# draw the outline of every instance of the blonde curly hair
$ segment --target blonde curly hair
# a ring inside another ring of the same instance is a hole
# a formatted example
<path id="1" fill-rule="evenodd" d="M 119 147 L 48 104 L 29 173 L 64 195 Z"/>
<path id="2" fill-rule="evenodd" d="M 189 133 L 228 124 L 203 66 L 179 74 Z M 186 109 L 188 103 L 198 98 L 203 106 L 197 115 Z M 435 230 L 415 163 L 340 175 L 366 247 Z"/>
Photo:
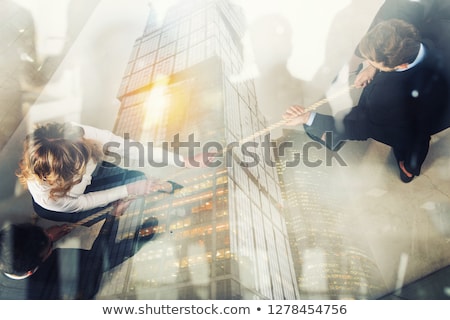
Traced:
<path id="1" fill-rule="evenodd" d="M 70 189 L 81 181 L 82 177 L 86 171 L 86 167 L 90 159 L 97 163 L 102 160 L 103 154 L 101 147 L 98 142 L 84 138 L 84 132 L 83 128 L 67 123 L 47 123 L 49 124 L 40 125 L 30 134 L 26 138 L 23 145 L 23 152 L 17 173 L 20 182 L 26 187 L 28 181 L 34 179 L 51 186 L 50 197 L 55 198 L 65 196 Z"/>

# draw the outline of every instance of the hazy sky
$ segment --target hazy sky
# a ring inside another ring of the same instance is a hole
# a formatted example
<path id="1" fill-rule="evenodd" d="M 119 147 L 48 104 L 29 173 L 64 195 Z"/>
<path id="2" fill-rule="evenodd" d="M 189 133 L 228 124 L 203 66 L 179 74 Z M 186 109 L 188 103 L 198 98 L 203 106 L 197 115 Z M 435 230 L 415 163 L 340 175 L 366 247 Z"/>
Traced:
<path id="1" fill-rule="evenodd" d="M 230 0 L 242 8 L 249 25 L 260 17 L 276 14 L 290 25 L 291 44 L 286 64 L 286 68 L 293 78 L 309 82 L 324 65 L 324 61 L 337 53 L 337 48 L 328 49 L 330 38 L 330 30 L 334 29 L 335 45 L 353 47 L 365 31 L 373 15 L 384 0 Z M 104 92 L 96 91 L 90 96 L 103 94 L 104 99 L 92 99 L 95 104 L 107 105 L 116 104 L 115 97 L 135 39 L 142 34 L 149 12 L 149 3 L 155 8 L 162 19 L 166 10 L 179 0 L 101 0 L 74 45 L 71 56 L 92 64 L 100 72 L 107 72 L 108 83 L 102 83 L 101 87 Z M 31 11 L 35 19 L 39 53 L 44 57 L 58 52 L 64 44 L 67 26 L 68 5 L 73 1 L 79 5 L 87 4 L 92 0 L 17 0 L 15 1 Z M 270 122 L 278 120 L 283 112 L 280 108 L 275 109 L 267 108 L 263 111 Z M 247 55 L 244 61 L 251 66 L 254 48 L 249 46 L 244 37 Z M 336 29 L 336 19 L 340 24 Z M 93 79 L 83 79 L 86 83 Z M 263 47 L 258 53 L 265 52 Z"/>
<path id="2" fill-rule="evenodd" d="M 290 22 L 293 32 L 293 56 L 289 63 L 289 67 L 292 73 L 300 77 L 305 78 L 312 76 L 323 60 L 325 40 L 331 21 L 336 13 L 350 4 L 351 0 L 249 0 L 231 0 L 243 8 L 249 23 L 264 15 L 276 13 L 282 15 Z M 38 47 L 41 53 L 48 54 L 57 51 L 65 34 L 67 21 L 67 7 L 71 0 L 16 0 L 16 2 L 24 6 L 32 12 L 36 22 L 38 41 Z M 153 4 L 163 18 L 165 10 L 179 0 L 101 0 L 98 8 L 104 12 L 98 21 L 99 27 L 113 21 L 128 19 L 137 23 L 144 23 L 148 14 L 147 8 L 149 3 Z M 311 46 L 309 50 L 302 50 L 301 44 L 307 43 Z M 308 59 L 308 64 L 300 62 Z"/>

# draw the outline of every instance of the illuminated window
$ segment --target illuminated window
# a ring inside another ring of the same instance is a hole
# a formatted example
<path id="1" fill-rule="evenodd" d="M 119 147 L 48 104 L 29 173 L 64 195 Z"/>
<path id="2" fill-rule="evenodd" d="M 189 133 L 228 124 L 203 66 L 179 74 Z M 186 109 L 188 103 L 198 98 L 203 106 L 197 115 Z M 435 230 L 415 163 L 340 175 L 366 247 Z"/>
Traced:
<path id="1" fill-rule="evenodd" d="M 142 70 L 131 75 L 130 80 L 128 87 L 128 91 L 133 91 L 142 87 L 149 84 L 150 82 L 150 77 L 152 69 L 152 67 L 149 67 Z"/>
<path id="2" fill-rule="evenodd" d="M 166 76 L 171 74 L 172 72 L 173 65 L 174 59 L 173 57 L 170 58 L 165 60 L 155 65 L 154 78 L 154 80 L 158 80 L 156 79 L 160 76 Z"/>

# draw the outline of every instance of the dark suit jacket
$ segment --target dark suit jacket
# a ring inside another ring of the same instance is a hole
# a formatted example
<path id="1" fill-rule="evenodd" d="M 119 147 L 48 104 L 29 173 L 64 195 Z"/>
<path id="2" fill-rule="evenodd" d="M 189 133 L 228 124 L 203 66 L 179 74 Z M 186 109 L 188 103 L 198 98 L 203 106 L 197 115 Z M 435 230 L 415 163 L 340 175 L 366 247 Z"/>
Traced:
<path id="1" fill-rule="evenodd" d="M 321 137 L 325 131 L 333 131 L 333 141 L 327 141 L 327 147 L 334 149 L 340 146 L 339 141 L 344 140 L 363 140 L 371 138 L 396 148 L 409 149 L 416 147 L 419 143 L 429 139 L 429 136 L 450 127 L 450 102 L 447 93 L 450 89 L 450 5 L 447 0 L 429 0 L 418 2 L 413 2 L 409 0 L 386 0 L 377 13 L 369 29 L 373 28 L 377 23 L 390 19 L 401 19 L 415 25 L 419 30 L 425 40 L 426 52 L 425 60 L 420 64 L 409 70 L 402 72 L 379 72 L 374 78 L 370 85 L 364 89 L 357 106 L 337 116 L 342 122 L 326 115 L 317 114 L 312 126 L 305 126 L 306 133 L 316 140 Z"/>
<path id="2" fill-rule="evenodd" d="M 447 80 L 442 71 L 442 61 L 438 53 L 430 46 L 426 45 L 426 55 L 423 61 L 411 69 L 401 72 L 380 72 L 376 74 L 373 80 L 363 91 L 357 106 L 345 112 L 345 116 L 332 117 L 327 115 L 317 114 L 311 126 L 305 126 L 305 132 L 314 137 L 321 137 L 326 130 L 333 132 L 334 146 L 340 140 L 364 140 L 371 138 L 396 148 L 411 148 L 421 141 L 428 140 L 430 136 L 449 126 L 450 122 L 450 116 L 447 107 L 448 96 L 447 91 Z M 334 120 L 339 118 L 343 119 L 342 123 Z"/>

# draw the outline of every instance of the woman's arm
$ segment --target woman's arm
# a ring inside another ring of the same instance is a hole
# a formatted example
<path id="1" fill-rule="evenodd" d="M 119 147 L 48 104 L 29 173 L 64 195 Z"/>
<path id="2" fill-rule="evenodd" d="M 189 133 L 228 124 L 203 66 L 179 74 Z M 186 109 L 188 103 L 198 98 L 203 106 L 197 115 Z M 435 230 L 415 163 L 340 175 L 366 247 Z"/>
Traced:
<path id="1" fill-rule="evenodd" d="M 46 186 L 41 185 L 36 181 L 29 181 L 28 186 L 34 201 L 45 209 L 60 212 L 74 213 L 97 208 L 103 207 L 117 200 L 123 199 L 129 196 L 137 196 L 151 193 L 161 189 L 161 185 L 158 181 L 148 180 L 141 180 L 129 184 L 108 189 L 100 191 L 91 192 L 77 196 L 65 196 L 54 198 L 50 198 L 50 189 Z"/>
<path id="2" fill-rule="evenodd" d="M 181 155 L 177 155 L 163 148 L 155 147 L 150 143 L 142 143 L 116 135 L 109 131 L 85 125 L 75 124 L 83 128 L 85 134 L 85 138 L 97 141 L 101 144 L 104 152 L 115 159 L 115 164 L 119 164 L 122 159 L 128 159 L 130 161 L 124 163 L 136 163 L 140 166 L 152 165 L 152 162 L 159 164 L 163 163 L 169 165 L 181 165 L 184 163 L 184 159 Z"/>

